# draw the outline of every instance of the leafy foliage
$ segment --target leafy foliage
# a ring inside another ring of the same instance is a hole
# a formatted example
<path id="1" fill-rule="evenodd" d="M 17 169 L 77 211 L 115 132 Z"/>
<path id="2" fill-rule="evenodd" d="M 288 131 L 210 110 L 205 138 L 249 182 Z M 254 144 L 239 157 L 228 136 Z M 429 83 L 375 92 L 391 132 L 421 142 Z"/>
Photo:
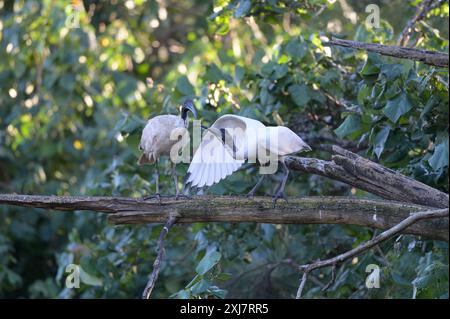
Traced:
<path id="1" fill-rule="evenodd" d="M 319 0 L 299 1 L 217 0 L 212 4 L 205 1 L 77 1 L 82 7 L 68 6 L 66 1 L 0 1 L 0 191 L 30 194 L 141 196 L 154 192 L 154 166 L 136 166 L 140 133 L 146 119 L 159 113 L 177 113 L 179 101 L 194 96 L 206 126 L 222 114 L 233 113 L 258 119 L 269 125 L 287 125 L 307 140 L 314 148 L 313 157 L 330 158 L 323 143 L 349 142 L 365 156 L 448 193 L 448 71 L 416 63 L 327 45 L 327 41 L 332 35 L 361 41 L 394 44 L 418 1 L 405 8 L 405 1 L 379 1 L 383 13 L 379 29 L 366 24 L 365 1 L 349 1 L 346 8 L 339 2 Z M 0 241 L 0 297 L 121 298 L 140 296 L 150 272 L 160 225 L 114 226 L 105 221 L 104 216 L 83 212 L 60 214 L 1 206 Z M 154 293 L 156 297 L 190 298 L 211 297 L 294 297 L 299 275 L 294 265 L 332 256 L 372 237 L 374 231 L 350 226 L 285 226 L 265 224 L 198 224 L 175 226 L 168 235 L 166 243 L 167 257 Z M 335 284 L 326 292 L 319 291 L 331 274 L 326 270 L 314 273 L 315 281 L 307 283 L 306 296 L 313 298 L 448 298 L 448 244 L 409 236 L 400 236 L 373 251 L 338 268 Z M 411 38 L 418 48 L 448 52 L 448 3 L 434 9 Z M 319 177 L 292 173 L 286 190 L 289 195 L 370 195 Z M 257 177 L 256 168 L 247 166 L 224 181 L 206 190 L 210 194 L 242 194 L 252 187 Z M 366 265 L 375 263 L 381 267 L 381 289 L 365 289 Z M 80 264 L 81 284 L 79 289 L 65 288 L 66 265 Z M 165 159 L 161 164 L 161 185 L 165 193 L 175 192 Z M 259 194 L 271 193 L 281 176 L 274 175 Z M 78 18 L 79 27 L 69 27 L 67 17 Z M 179 164 L 176 171 L 183 177 L 187 167 Z"/>

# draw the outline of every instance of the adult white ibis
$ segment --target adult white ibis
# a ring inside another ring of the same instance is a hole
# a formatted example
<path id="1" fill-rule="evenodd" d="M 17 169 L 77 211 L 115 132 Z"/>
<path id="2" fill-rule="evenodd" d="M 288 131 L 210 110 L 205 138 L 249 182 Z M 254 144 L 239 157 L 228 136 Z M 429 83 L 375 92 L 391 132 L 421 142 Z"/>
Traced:
<path id="1" fill-rule="evenodd" d="M 283 126 L 266 126 L 257 120 L 235 115 L 224 115 L 215 121 L 212 126 L 208 128 L 206 133 L 193 158 L 188 170 L 189 177 L 186 183 L 195 187 L 211 186 L 235 172 L 245 161 L 254 162 L 258 161 L 260 165 L 274 164 L 269 162 L 275 161 L 276 167 L 271 173 L 275 173 L 279 163 L 281 163 L 284 173 L 283 179 L 274 196 L 274 205 L 279 198 L 285 198 L 284 189 L 290 171 L 284 161 L 284 156 L 304 151 L 310 151 L 311 147 L 304 142 L 300 137 L 288 128 Z M 266 174 L 262 174 L 258 182 L 247 195 L 252 197 L 263 181 Z"/>
<path id="2" fill-rule="evenodd" d="M 156 170 L 156 197 L 160 200 L 159 181 L 159 175 L 158 162 L 161 156 L 165 155 L 169 157 L 171 148 L 179 141 L 171 139 L 171 134 L 174 130 L 185 129 L 188 127 L 188 119 L 187 115 L 190 110 L 196 119 L 197 117 L 197 113 L 193 101 L 189 99 L 182 103 L 180 114 L 179 116 L 173 115 L 159 115 L 149 119 L 143 130 L 139 146 L 142 153 L 138 161 L 138 165 L 149 164 L 155 164 Z M 172 175 L 175 185 L 177 199 L 179 197 L 179 191 L 178 182 L 176 172 L 176 165 L 172 160 Z"/>

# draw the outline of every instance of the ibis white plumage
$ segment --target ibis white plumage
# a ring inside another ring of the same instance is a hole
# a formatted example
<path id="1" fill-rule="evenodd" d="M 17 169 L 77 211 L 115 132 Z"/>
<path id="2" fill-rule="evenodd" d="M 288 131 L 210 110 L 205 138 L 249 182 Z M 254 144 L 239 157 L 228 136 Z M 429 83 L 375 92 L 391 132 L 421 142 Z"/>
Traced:
<path id="1" fill-rule="evenodd" d="M 308 151 L 312 149 L 296 134 L 288 128 L 283 126 L 266 126 L 257 120 L 235 115 L 224 115 L 218 119 L 208 128 L 193 158 L 188 170 L 189 176 L 187 182 L 196 187 L 211 186 L 235 172 L 246 161 L 253 160 L 261 165 L 266 165 L 270 161 L 275 160 L 277 165 L 281 163 L 284 173 L 283 179 L 274 197 L 274 201 L 284 196 L 284 189 L 289 174 L 289 170 L 284 161 L 284 156 L 304 151 Z M 252 197 L 267 175 L 263 174 L 258 182 L 248 195 Z"/>
<path id="2" fill-rule="evenodd" d="M 138 165 L 151 164 L 155 164 L 156 168 L 156 196 L 160 199 L 159 186 L 159 177 L 158 162 L 161 156 L 169 156 L 172 148 L 178 140 L 171 139 L 171 135 L 174 130 L 181 129 L 186 129 L 188 126 L 188 119 L 187 114 L 190 110 L 196 119 L 197 116 L 196 110 L 192 100 L 186 100 L 181 107 L 181 111 L 179 116 L 173 115 L 160 115 L 149 119 L 143 130 L 139 146 L 142 153 L 138 161 Z M 176 172 L 176 164 L 172 162 L 172 175 L 174 180 L 177 198 L 179 195 L 179 190 Z"/>

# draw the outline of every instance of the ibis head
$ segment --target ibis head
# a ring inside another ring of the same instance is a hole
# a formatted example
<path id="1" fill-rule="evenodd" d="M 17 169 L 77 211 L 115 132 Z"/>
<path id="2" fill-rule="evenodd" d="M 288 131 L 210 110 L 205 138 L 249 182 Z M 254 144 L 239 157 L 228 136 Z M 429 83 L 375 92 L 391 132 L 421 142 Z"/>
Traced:
<path id="1" fill-rule="evenodd" d="M 197 112 L 193 102 L 191 99 L 187 99 L 182 103 L 182 107 L 181 114 L 183 120 L 186 120 L 188 110 L 189 111 L 191 111 L 195 119 L 196 118 L 197 120 Z"/>

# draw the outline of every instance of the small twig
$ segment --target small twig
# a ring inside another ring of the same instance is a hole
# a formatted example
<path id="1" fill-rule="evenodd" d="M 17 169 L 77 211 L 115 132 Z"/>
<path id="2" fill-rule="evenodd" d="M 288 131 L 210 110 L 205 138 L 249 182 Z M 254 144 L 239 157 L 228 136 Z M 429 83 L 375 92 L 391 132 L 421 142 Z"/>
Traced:
<path id="1" fill-rule="evenodd" d="M 296 296 L 297 300 L 301 298 L 302 293 L 310 272 L 316 269 L 331 266 L 335 267 L 336 265 L 354 257 L 370 249 L 398 234 L 406 228 L 420 220 L 427 219 L 449 217 L 449 208 L 443 209 L 430 210 L 412 214 L 407 218 L 374 238 L 364 243 L 353 249 L 332 258 L 325 260 L 319 261 L 309 264 L 299 266 L 299 270 L 303 271 L 303 273 Z M 332 278 L 331 284 L 334 280 Z"/>
<path id="2" fill-rule="evenodd" d="M 149 280 L 144 290 L 142 297 L 144 299 L 149 299 L 158 277 L 162 261 L 163 261 L 165 253 L 164 248 L 164 240 L 165 236 L 176 221 L 176 217 L 174 215 L 170 215 L 166 223 L 160 233 L 157 243 L 157 256 L 153 264 L 153 270 Z"/>
<path id="3" fill-rule="evenodd" d="M 308 276 L 311 270 L 305 269 L 305 270 L 302 277 L 300 281 L 300 284 L 298 290 L 297 289 L 296 299 L 300 299 L 305 285 L 308 278 Z"/>
<path id="4" fill-rule="evenodd" d="M 333 266 L 332 264 L 332 268 L 331 272 L 332 272 L 330 281 L 321 289 L 321 291 L 325 291 L 335 282 L 336 276 L 336 264 L 334 264 Z"/>
<path id="5" fill-rule="evenodd" d="M 430 11 L 441 5 L 447 1 L 439 0 L 436 1 L 432 0 L 423 0 L 418 6 L 416 12 L 413 17 L 409 20 L 407 24 L 403 30 L 400 36 L 397 44 L 400 46 L 406 46 L 410 38 L 411 33 L 413 30 L 415 24 L 420 21 L 423 20 Z"/>

